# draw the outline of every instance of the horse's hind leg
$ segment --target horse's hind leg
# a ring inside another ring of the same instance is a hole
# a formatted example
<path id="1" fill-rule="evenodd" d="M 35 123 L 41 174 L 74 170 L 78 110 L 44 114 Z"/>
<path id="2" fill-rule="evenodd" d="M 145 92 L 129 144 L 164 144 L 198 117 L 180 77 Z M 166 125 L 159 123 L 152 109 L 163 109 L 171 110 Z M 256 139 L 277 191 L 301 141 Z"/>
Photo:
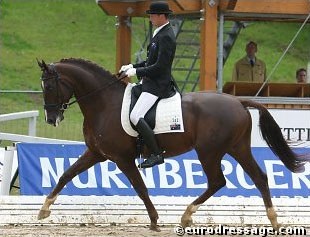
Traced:
<path id="1" fill-rule="evenodd" d="M 59 193 L 68 182 L 72 180 L 75 176 L 86 170 L 98 162 L 98 156 L 94 156 L 94 154 L 88 150 L 69 168 L 69 169 L 65 171 L 63 175 L 60 178 L 57 184 L 50 194 L 47 197 L 39 212 L 38 217 L 39 220 L 46 218 L 50 215 L 51 211 L 49 209 L 50 205 L 52 205 L 55 201 Z M 101 160 L 99 161 L 103 161 L 105 160 Z"/>
<path id="2" fill-rule="evenodd" d="M 252 180 L 262 195 L 267 214 L 268 217 L 274 229 L 278 229 L 279 225 L 277 221 L 277 215 L 273 207 L 268 184 L 267 176 L 261 169 L 256 162 L 252 155 L 250 145 L 248 145 L 248 142 L 240 142 L 235 148 L 235 150 L 228 153 L 236 159 L 236 160 L 242 167 Z"/>
<path id="3" fill-rule="evenodd" d="M 196 148 L 197 153 L 203 169 L 206 174 L 208 181 L 208 186 L 207 190 L 189 205 L 186 210 L 182 216 L 181 221 L 181 225 L 184 227 L 190 226 L 192 223 L 192 214 L 196 212 L 200 205 L 202 204 L 215 193 L 220 189 L 226 185 L 226 181 L 224 177 L 223 173 L 221 169 L 221 161 L 224 154 L 220 153 L 214 153 L 204 151 L 200 151 Z"/>
<path id="4" fill-rule="evenodd" d="M 126 176 L 127 177 L 134 188 L 138 195 L 142 200 L 143 201 L 148 213 L 151 223 L 150 228 L 151 230 L 160 231 L 159 227 L 157 226 L 158 214 L 152 202 L 149 197 L 147 188 L 133 160 L 131 163 L 131 161 L 124 163 L 124 159 L 123 161 L 117 164 L 119 168 Z"/>

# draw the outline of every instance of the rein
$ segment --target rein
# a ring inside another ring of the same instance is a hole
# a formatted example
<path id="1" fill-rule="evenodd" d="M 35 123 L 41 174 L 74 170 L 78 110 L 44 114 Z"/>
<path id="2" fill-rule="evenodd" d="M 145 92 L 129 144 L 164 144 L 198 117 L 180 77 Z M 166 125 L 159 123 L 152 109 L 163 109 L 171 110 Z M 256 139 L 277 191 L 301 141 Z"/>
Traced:
<path id="1" fill-rule="evenodd" d="M 80 101 L 100 91 L 106 89 L 112 85 L 122 80 L 127 77 L 124 73 L 125 72 L 121 72 L 116 74 L 117 79 L 104 86 L 97 89 L 88 93 L 73 101 L 72 102 L 64 103 L 61 102 L 57 104 L 45 104 L 44 107 L 46 109 L 51 107 L 55 107 L 60 109 L 60 110 L 64 111 L 70 107 L 71 105 Z M 57 94 L 58 99 L 60 95 L 59 93 L 58 86 L 59 88 L 58 83 L 60 80 L 60 76 L 56 70 L 53 64 L 52 63 L 52 68 L 56 75 L 56 76 L 46 78 L 42 78 L 42 81 L 51 79 L 55 79 L 56 82 Z"/>
<path id="2" fill-rule="evenodd" d="M 71 106 L 71 105 L 80 101 L 100 91 L 106 89 L 112 85 L 122 80 L 127 77 L 123 72 L 121 72 L 116 74 L 117 79 L 114 81 L 113 81 L 106 85 L 95 90 L 90 92 L 85 95 L 81 96 L 80 98 L 76 99 L 73 101 L 68 103 L 64 103 L 62 106 L 62 109 L 65 110 Z"/>

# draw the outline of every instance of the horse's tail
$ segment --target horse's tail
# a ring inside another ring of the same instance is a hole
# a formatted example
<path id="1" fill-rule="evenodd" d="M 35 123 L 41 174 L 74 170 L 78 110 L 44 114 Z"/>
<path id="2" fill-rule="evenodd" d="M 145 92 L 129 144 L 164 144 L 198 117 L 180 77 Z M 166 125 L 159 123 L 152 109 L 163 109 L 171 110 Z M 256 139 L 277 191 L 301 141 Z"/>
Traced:
<path id="1" fill-rule="evenodd" d="M 245 107 L 253 107 L 259 110 L 259 123 L 261 134 L 263 138 L 276 156 L 280 157 L 279 158 L 290 171 L 295 172 L 304 172 L 304 166 L 306 162 L 310 162 L 310 158 L 309 154 L 307 155 L 303 155 L 294 153 L 289 146 L 283 136 L 280 128 L 274 119 L 265 106 L 256 102 L 248 100 L 240 100 L 241 104 Z"/>

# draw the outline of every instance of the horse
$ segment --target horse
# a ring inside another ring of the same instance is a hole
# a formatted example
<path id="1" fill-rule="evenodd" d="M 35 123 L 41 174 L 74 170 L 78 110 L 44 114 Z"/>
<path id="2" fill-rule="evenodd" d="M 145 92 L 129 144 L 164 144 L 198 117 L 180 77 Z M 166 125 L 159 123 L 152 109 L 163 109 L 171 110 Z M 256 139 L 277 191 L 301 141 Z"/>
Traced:
<path id="1" fill-rule="evenodd" d="M 284 139 L 280 128 L 265 106 L 250 100 L 242 100 L 230 95 L 213 92 L 192 92 L 183 94 L 181 103 L 184 126 L 184 132 L 178 133 L 168 133 L 156 135 L 160 146 L 165 152 L 165 157 L 171 157 L 195 149 L 199 160 L 208 180 L 208 187 L 201 195 L 188 205 L 181 219 L 181 225 L 185 227 L 193 225 L 192 216 L 203 203 L 220 189 L 225 186 L 226 182 L 221 167 L 221 160 L 225 154 L 229 154 L 239 163 L 261 193 L 268 217 L 274 229 L 278 229 L 280 225 L 277 220 L 277 215 L 273 206 L 267 180 L 267 176 L 256 163 L 251 152 L 251 137 L 252 119 L 247 107 L 259 109 L 259 123 L 262 136 L 272 151 L 284 164 L 292 172 L 300 172 L 304 170 L 305 163 L 310 161 L 310 156 L 306 154 L 295 154 Z M 43 94 L 45 114 L 45 120 L 49 124 L 57 127 L 64 118 L 64 112 L 69 106 L 77 102 L 84 117 L 83 132 L 87 148 L 84 154 L 69 168 L 65 171 L 52 191 L 47 197 L 38 214 L 38 220 L 48 217 L 51 212 L 49 208 L 55 201 L 59 193 L 65 185 L 77 175 L 99 162 L 109 160 L 115 162 L 118 167 L 127 177 L 138 195 L 143 201 L 149 216 L 151 230 L 160 231 L 157 224 L 158 214 L 149 196 L 148 191 L 135 162 L 137 156 L 136 145 L 136 138 L 128 135 L 123 129 L 120 121 L 123 96 L 126 86 L 126 82 L 95 63 L 84 59 L 68 58 L 47 65 L 44 61 L 37 61 L 42 72 L 41 83 Z M 148 150 L 144 147 L 143 154 L 149 154 Z M 76 100 L 70 102 L 74 95 Z"/>

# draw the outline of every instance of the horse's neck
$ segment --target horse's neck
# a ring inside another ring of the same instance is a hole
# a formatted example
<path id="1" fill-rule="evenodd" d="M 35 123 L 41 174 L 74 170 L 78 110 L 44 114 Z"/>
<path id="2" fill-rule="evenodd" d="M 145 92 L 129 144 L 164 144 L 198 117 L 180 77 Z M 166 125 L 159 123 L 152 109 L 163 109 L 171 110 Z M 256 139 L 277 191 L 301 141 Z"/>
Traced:
<path id="1" fill-rule="evenodd" d="M 69 84 L 73 87 L 75 97 L 78 99 L 90 92 L 93 91 L 100 86 L 99 80 L 95 80 L 97 79 L 90 73 L 78 67 L 75 67 L 71 65 L 64 65 L 61 69 L 61 73 L 64 74 L 65 78 L 63 79 L 68 80 Z"/>
<path id="2" fill-rule="evenodd" d="M 62 73 L 64 73 L 70 84 L 73 86 L 74 94 L 76 98 L 85 117 L 89 110 L 94 110 L 99 111 L 105 108 L 109 108 L 111 105 L 121 103 L 122 98 L 124 91 L 124 86 L 120 85 L 120 82 L 114 82 L 114 79 L 110 78 L 104 78 L 104 76 L 94 72 L 88 71 L 82 68 L 71 66 L 65 66 Z"/>

